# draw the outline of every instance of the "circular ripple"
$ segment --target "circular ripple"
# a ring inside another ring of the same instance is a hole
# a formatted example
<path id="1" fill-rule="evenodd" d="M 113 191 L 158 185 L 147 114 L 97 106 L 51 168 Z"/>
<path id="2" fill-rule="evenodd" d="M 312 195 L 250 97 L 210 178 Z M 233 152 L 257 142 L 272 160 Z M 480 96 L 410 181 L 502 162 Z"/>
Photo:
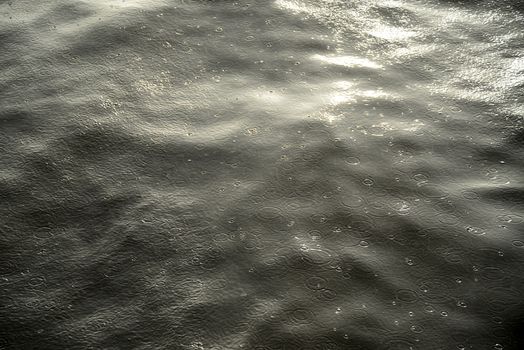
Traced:
<path id="1" fill-rule="evenodd" d="M 392 211 L 390 207 L 389 207 L 387 203 L 378 201 L 374 201 L 367 209 L 367 214 L 374 217 L 387 217 L 392 215 Z"/>
<path id="2" fill-rule="evenodd" d="M 42 240 L 46 240 L 54 236 L 53 235 L 51 231 L 52 230 L 41 229 L 34 233 L 33 236 L 37 239 Z"/>
<path id="3" fill-rule="evenodd" d="M 373 186 L 375 182 L 372 178 L 366 178 L 361 182 L 366 186 Z"/>
<path id="4" fill-rule="evenodd" d="M 345 218 L 346 223 L 345 227 L 348 229 L 350 234 L 356 238 L 363 239 L 371 237 L 376 230 L 375 226 L 368 217 L 360 215 L 356 215 Z"/>
<path id="5" fill-rule="evenodd" d="M 497 267 L 485 267 L 481 270 L 481 274 L 482 278 L 489 280 L 496 281 L 504 279 L 506 275 L 504 271 Z"/>
<path id="6" fill-rule="evenodd" d="M 299 324 L 310 324 L 314 321 L 314 316 L 313 312 L 305 308 L 296 308 L 292 310 L 288 311 L 289 319 L 292 323 Z"/>
<path id="7" fill-rule="evenodd" d="M 504 214 L 506 215 L 501 215 L 497 216 L 497 220 L 500 222 L 507 224 L 519 224 L 523 222 L 523 220 L 522 216 L 515 214 Z"/>
<path id="8" fill-rule="evenodd" d="M 273 207 L 263 207 L 258 211 L 257 216 L 258 217 L 264 220 L 273 220 L 283 216 L 282 212 L 279 208 Z"/>
<path id="9" fill-rule="evenodd" d="M 464 191 L 461 193 L 463 198 L 467 199 L 468 200 L 477 200 L 481 197 L 480 196 L 477 192 L 467 190 L 469 191 Z"/>
<path id="10" fill-rule="evenodd" d="M 381 349 L 384 350 L 417 350 L 417 349 L 413 343 L 407 340 L 403 339 L 393 339 L 386 341 L 386 342 Z"/>
<path id="11" fill-rule="evenodd" d="M 360 159 L 357 157 L 346 157 L 345 162 L 351 165 L 357 165 L 361 163 Z"/>
<path id="12" fill-rule="evenodd" d="M 459 221 L 459 220 L 456 216 L 448 214 L 439 214 L 437 217 L 438 221 L 446 225 L 456 225 Z"/>
<path id="13" fill-rule="evenodd" d="M 267 258 L 252 271 L 257 275 L 257 276 L 270 279 L 274 278 L 278 278 L 288 273 L 289 269 L 285 261 L 286 257 L 275 256 Z"/>
<path id="14" fill-rule="evenodd" d="M 44 277 L 38 276 L 30 279 L 28 284 L 32 287 L 38 287 L 44 285 L 46 281 Z"/>
<path id="15" fill-rule="evenodd" d="M 417 301 L 419 297 L 418 296 L 417 292 L 409 289 L 400 289 L 396 291 L 396 298 L 401 301 L 408 303 L 413 303 Z"/>
<path id="16" fill-rule="evenodd" d="M 448 196 L 448 192 L 442 187 L 443 186 L 426 184 L 419 187 L 418 192 L 423 196 L 427 198 L 444 198 Z"/>
<path id="17" fill-rule="evenodd" d="M 486 233 L 485 229 L 477 227 L 471 226 L 467 226 L 466 229 L 466 231 L 472 234 L 477 235 L 485 235 Z"/>
<path id="18" fill-rule="evenodd" d="M 515 247 L 521 248 L 524 247 L 524 241 L 518 240 L 513 240 L 512 243 Z"/>
<path id="19" fill-rule="evenodd" d="M 415 173 L 410 177 L 419 184 L 426 183 L 429 181 L 430 181 L 430 175 L 426 173 Z"/>
<path id="20" fill-rule="evenodd" d="M 441 252 L 438 253 L 443 256 L 445 260 L 446 261 L 452 264 L 460 264 L 465 262 L 466 260 L 466 255 L 464 251 L 460 249 L 451 247 L 449 248 L 443 248 Z"/>
<path id="21" fill-rule="evenodd" d="M 405 200 L 396 200 L 391 204 L 391 208 L 393 208 L 397 214 L 402 215 L 406 215 L 410 214 L 411 208 L 411 203 Z"/>
<path id="22" fill-rule="evenodd" d="M 509 310 L 513 310 L 520 306 L 523 302 L 520 290 L 510 287 L 494 287 L 489 290 L 490 295 L 487 299 L 487 304 L 490 310 L 497 312 L 505 312 Z"/>
<path id="23" fill-rule="evenodd" d="M 348 195 L 350 196 L 346 196 L 342 201 L 342 204 L 350 208 L 357 208 L 363 206 L 365 202 L 365 200 L 361 197 L 357 195 Z"/>
<path id="24" fill-rule="evenodd" d="M 325 266 L 330 264 L 330 262 L 334 259 L 331 253 L 325 250 L 317 249 L 309 249 L 304 251 L 301 250 L 299 254 L 293 254 L 288 258 L 289 266 L 296 269 L 306 269 Z"/>
<path id="25" fill-rule="evenodd" d="M 423 299 L 433 303 L 445 303 L 453 299 L 451 292 L 455 286 L 449 281 L 443 279 L 437 278 L 434 278 L 425 280 L 419 282 L 418 287 L 419 285 L 420 294 Z"/>
<path id="26" fill-rule="evenodd" d="M 335 290 L 329 289 L 321 289 L 323 290 L 318 290 L 316 293 L 316 298 L 321 301 L 332 301 L 336 299 L 338 294 Z"/>
<path id="27" fill-rule="evenodd" d="M 327 285 L 327 281 L 326 279 L 319 276 L 313 276 L 306 279 L 306 280 L 305 284 L 308 289 L 315 290 L 315 291 L 325 289 Z"/>
<path id="28" fill-rule="evenodd" d="M 324 224 L 328 222 L 330 218 L 330 215 L 324 214 L 314 214 L 310 216 L 310 220 L 314 223 L 319 224 Z"/>

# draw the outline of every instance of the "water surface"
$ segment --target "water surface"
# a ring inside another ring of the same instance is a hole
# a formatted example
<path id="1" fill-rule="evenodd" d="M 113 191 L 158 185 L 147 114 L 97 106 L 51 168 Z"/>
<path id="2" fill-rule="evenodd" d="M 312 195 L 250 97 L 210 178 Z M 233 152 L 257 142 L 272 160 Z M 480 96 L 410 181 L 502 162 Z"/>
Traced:
<path id="1" fill-rule="evenodd" d="M 0 349 L 60 349 L 307 350 L 378 349 L 382 350 L 523 349 L 524 225 L 523 149 L 524 19 L 519 1 L 492 2 L 417 0 L 317 0 L 205 1 L 201 0 L 41 1 L 0 1 L 0 291 Z"/>

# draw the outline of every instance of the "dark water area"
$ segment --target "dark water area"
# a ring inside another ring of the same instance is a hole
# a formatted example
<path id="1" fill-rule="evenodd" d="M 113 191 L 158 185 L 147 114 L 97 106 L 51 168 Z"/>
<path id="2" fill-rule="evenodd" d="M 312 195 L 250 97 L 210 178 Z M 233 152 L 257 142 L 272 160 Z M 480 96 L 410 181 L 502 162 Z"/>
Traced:
<path id="1" fill-rule="evenodd" d="M 524 92 L 524 13 L 521 1 L 315 0 L 204 1 L 190 0 L 3 1 L 0 9 L 0 349 L 43 349 L 320 350 L 369 349 L 373 350 L 524 349 Z"/>

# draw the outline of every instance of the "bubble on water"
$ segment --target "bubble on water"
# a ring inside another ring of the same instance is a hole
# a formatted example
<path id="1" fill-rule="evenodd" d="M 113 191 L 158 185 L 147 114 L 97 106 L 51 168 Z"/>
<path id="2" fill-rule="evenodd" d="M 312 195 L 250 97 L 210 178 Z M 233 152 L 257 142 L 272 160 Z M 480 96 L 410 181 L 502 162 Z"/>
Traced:
<path id="1" fill-rule="evenodd" d="M 335 312 L 335 314 L 340 314 L 341 312 L 341 308 L 339 307 L 338 306 Z"/>
<path id="2" fill-rule="evenodd" d="M 498 350 L 502 350 L 504 349 L 503 345 L 502 345 L 498 343 L 494 345 L 493 348 L 493 349 Z"/>
<path id="3" fill-rule="evenodd" d="M 441 314 L 441 316 L 446 317 L 448 316 L 448 313 L 446 311 L 442 311 Z"/>

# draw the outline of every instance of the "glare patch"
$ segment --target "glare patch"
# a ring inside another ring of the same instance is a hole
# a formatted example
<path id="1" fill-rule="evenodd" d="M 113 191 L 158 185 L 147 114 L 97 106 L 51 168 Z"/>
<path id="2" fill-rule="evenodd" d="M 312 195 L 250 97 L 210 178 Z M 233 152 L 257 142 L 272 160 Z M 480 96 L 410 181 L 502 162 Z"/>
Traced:
<path id="1" fill-rule="evenodd" d="M 417 35 L 417 32 L 405 30 L 401 28 L 383 25 L 380 25 L 367 32 L 369 34 L 375 37 L 391 41 L 399 41 L 408 39 L 413 37 Z"/>
<path id="2" fill-rule="evenodd" d="M 374 69 L 379 69 L 383 67 L 383 66 L 372 61 L 368 59 L 354 56 L 327 56 L 316 54 L 312 58 L 326 63 L 344 66 L 347 67 L 364 67 Z"/>

